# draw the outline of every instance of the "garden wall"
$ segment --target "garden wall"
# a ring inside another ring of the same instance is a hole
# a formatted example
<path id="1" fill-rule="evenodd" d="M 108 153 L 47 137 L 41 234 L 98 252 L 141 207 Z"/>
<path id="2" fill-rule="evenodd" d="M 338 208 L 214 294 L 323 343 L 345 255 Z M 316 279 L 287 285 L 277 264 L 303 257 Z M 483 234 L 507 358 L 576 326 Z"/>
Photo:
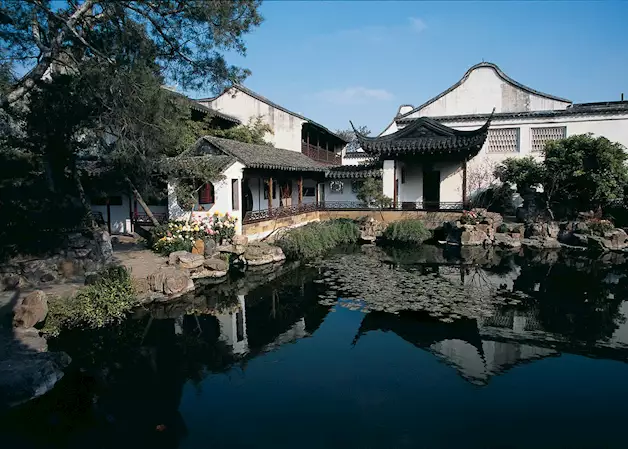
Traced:
<path id="1" fill-rule="evenodd" d="M 243 235 L 245 235 L 251 240 L 257 240 L 267 236 L 277 229 L 284 227 L 297 227 L 311 222 L 318 221 L 342 218 L 357 219 L 363 217 L 371 217 L 378 221 L 386 222 L 391 222 L 403 219 L 410 218 L 421 219 L 429 230 L 433 230 L 441 227 L 444 222 L 457 220 L 462 213 L 458 211 L 446 212 L 410 211 L 341 211 L 317 211 L 309 212 L 293 216 L 262 221 L 243 225 L 242 230 Z"/>

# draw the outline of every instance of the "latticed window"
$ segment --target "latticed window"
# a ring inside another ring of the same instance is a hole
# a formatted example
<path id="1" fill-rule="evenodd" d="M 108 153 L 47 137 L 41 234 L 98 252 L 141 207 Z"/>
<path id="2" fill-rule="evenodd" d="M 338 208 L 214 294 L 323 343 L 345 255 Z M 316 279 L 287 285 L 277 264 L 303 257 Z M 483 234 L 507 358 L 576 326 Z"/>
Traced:
<path id="1" fill-rule="evenodd" d="M 519 151 L 519 128 L 502 128 L 500 129 L 489 129 L 487 140 L 488 144 L 487 151 L 490 153 L 515 153 Z"/>
<path id="2" fill-rule="evenodd" d="M 547 142 L 554 140 L 562 139 L 566 137 L 566 127 L 562 126 L 563 127 L 555 127 L 533 128 L 531 130 L 531 148 L 532 152 L 541 152 L 544 148 Z"/>

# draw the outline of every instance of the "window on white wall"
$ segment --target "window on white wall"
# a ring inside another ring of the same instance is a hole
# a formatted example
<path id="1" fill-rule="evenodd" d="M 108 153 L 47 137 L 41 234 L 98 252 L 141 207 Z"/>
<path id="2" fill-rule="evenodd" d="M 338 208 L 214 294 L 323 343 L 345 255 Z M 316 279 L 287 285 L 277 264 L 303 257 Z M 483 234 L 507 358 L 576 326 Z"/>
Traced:
<path id="1" fill-rule="evenodd" d="M 519 128 L 501 128 L 499 129 L 489 129 L 487 140 L 487 153 L 514 153 L 519 152 L 520 132 Z"/>
<path id="2" fill-rule="evenodd" d="M 531 130 L 531 148 L 532 152 L 541 152 L 544 148 L 547 142 L 562 139 L 566 137 L 566 127 L 562 126 L 563 127 L 555 127 L 533 128 Z"/>

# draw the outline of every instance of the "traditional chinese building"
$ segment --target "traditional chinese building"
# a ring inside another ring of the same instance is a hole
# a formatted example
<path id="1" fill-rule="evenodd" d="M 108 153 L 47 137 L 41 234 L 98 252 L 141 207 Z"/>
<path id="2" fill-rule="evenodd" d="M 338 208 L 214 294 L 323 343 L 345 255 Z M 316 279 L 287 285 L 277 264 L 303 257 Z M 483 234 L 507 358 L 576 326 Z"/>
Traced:
<path id="1" fill-rule="evenodd" d="M 377 137 L 367 137 L 355 131 L 361 148 L 369 158 L 383 162 L 383 193 L 393 200 L 393 208 L 418 210 L 462 209 L 467 202 L 467 162 L 480 151 L 486 140 L 491 120 L 490 116 L 481 127 L 473 130 L 456 130 L 427 117 L 421 117 L 393 133 Z"/>

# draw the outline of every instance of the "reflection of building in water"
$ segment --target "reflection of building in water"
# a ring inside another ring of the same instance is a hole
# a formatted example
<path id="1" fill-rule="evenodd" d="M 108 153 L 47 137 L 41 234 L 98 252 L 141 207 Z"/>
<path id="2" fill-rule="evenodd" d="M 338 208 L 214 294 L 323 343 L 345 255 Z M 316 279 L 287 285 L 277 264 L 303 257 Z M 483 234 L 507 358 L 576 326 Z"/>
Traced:
<path id="1" fill-rule="evenodd" d="M 295 323 L 286 331 L 281 334 L 272 342 L 264 346 L 263 350 L 261 351 L 266 352 L 274 350 L 285 344 L 292 343 L 298 340 L 309 336 L 310 335 L 306 329 L 306 325 L 305 318 L 301 318 Z"/>
<path id="2" fill-rule="evenodd" d="M 457 340 L 446 340 L 430 345 L 430 350 L 449 364 L 455 367 L 464 378 L 475 384 L 483 385 L 487 384 L 491 377 L 502 373 L 519 364 L 558 354 L 555 350 L 526 345 L 524 344 L 482 340 L 480 347 L 476 347 L 468 342 L 456 339 Z"/>
<path id="3" fill-rule="evenodd" d="M 508 311 L 506 313 L 489 318 L 480 323 L 474 320 L 464 319 L 448 324 L 417 314 L 403 314 L 399 316 L 376 312 L 369 313 L 363 320 L 355 341 L 359 340 L 361 335 L 373 330 L 392 331 L 415 346 L 428 350 L 450 366 L 454 367 L 463 378 L 475 384 L 486 385 L 493 376 L 498 375 L 517 365 L 539 359 L 560 354 L 556 350 L 533 345 L 526 342 L 504 341 L 500 338 L 495 339 L 486 336 L 497 332 L 506 335 L 523 334 L 538 327 L 533 315 L 524 312 Z"/>
<path id="4" fill-rule="evenodd" d="M 612 342 L 628 346 L 628 301 L 623 301 L 619 308 L 619 312 L 615 320 L 617 327 L 611 338 Z"/>
<path id="5" fill-rule="evenodd" d="M 504 289 L 509 291 L 513 290 L 515 280 L 519 277 L 521 271 L 520 267 L 513 265 L 509 271 L 497 273 L 492 272 L 475 265 L 449 265 L 440 267 L 439 272 L 440 276 L 457 284 L 461 284 L 471 288 Z"/>
<path id="6" fill-rule="evenodd" d="M 238 306 L 236 310 L 221 314 L 215 314 L 220 326 L 220 339 L 228 345 L 232 347 L 233 353 L 237 355 L 241 355 L 248 352 L 248 342 L 246 328 L 246 318 L 245 295 L 238 295 Z"/>

